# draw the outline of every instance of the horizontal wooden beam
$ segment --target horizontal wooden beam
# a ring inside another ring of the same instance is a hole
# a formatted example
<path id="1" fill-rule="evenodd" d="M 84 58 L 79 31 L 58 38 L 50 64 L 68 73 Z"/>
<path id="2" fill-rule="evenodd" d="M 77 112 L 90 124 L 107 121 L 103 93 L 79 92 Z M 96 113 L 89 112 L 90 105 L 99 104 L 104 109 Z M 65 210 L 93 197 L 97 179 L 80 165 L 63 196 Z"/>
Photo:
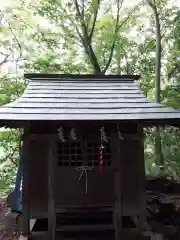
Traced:
<path id="1" fill-rule="evenodd" d="M 68 231 L 66 232 L 86 231 L 103 231 L 114 230 L 114 228 L 113 224 L 96 224 L 98 225 L 94 224 L 90 225 L 91 224 L 87 225 L 88 224 L 79 225 L 75 224 L 77 225 L 65 225 L 57 226 L 57 229 L 56 230 L 61 232 Z"/>
<path id="2" fill-rule="evenodd" d="M 60 139 L 59 138 L 58 134 L 30 134 L 29 137 L 30 140 L 38 140 L 36 139 L 41 140 L 45 139 L 43 140 L 49 140 L 49 138 L 56 140 Z M 140 139 L 140 138 L 138 134 L 122 134 L 122 137 L 125 139 Z M 108 138 L 111 139 L 111 138 L 112 137 Z M 78 135 L 77 138 L 78 140 Z"/>

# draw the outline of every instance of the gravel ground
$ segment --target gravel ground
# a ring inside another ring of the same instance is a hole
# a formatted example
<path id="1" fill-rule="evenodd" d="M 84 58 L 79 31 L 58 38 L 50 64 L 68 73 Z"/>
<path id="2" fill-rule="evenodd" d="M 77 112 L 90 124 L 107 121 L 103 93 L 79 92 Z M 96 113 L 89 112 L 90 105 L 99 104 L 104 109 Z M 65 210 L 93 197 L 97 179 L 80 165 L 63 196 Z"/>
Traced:
<path id="1" fill-rule="evenodd" d="M 5 226 L 5 215 L 9 210 L 6 204 L 6 200 L 4 198 L 0 198 L 0 240 L 18 240 L 19 238 L 19 234 L 16 232 L 14 232 L 14 229 L 6 229 Z"/>

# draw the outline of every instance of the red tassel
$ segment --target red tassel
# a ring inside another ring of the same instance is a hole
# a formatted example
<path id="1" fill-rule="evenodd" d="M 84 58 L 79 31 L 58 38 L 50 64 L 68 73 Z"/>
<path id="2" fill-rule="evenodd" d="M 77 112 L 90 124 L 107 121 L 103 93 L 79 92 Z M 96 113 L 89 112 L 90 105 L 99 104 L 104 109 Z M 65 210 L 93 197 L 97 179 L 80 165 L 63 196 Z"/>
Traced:
<path id="1" fill-rule="evenodd" d="M 103 164 L 100 163 L 100 173 L 102 176 L 103 172 Z"/>

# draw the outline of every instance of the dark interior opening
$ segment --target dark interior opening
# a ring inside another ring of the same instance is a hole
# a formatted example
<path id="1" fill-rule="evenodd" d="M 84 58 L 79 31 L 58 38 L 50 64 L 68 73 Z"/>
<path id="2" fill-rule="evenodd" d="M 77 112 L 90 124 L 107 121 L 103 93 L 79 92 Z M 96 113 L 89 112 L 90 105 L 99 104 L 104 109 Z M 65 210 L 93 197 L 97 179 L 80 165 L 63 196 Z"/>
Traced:
<path id="1" fill-rule="evenodd" d="M 66 214 L 68 213 L 64 214 L 58 216 L 56 222 L 57 226 L 59 225 L 63 226 L 64 225 L 95 225 L 108 224 L 112 224 L 112 213 L 108 212 L 104 212 L 106 213 L 94 214 L 86 213 L 82 214 L 78 213 L 78 215 Z M 47 231 L 48 229 L 48 219 L 40 219 L 38 220 L 37 220 L 33 228 L 33 231 Z M 124 229 L 129 228 L 134 228 L 136 227 L 133 221 L 130 216 L 123 216 L 122 219 L 122 225 Z"/>

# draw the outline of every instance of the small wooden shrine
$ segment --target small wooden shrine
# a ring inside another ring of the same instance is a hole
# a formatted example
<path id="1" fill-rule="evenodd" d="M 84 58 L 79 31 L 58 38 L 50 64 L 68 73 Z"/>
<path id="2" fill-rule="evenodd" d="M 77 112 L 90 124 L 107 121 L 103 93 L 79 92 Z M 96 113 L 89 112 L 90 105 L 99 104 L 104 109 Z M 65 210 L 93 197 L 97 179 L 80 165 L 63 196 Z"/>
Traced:
<path id="1" fill-rule="evenodd" d="M 126 239 L 121 237 L 126 228 L 130 232 L 131 228 L 140 236 L 143 231 L 146 218 L 146 203 L 143 132 L 143 127 L 157 125 L 179 125 L 180 112 L 162 105 L 151 102 L 143 96 L 136 82 L 140 76 L 127 76 L 109 75 L 105 76 L 87 75 L 28 74 L 24 77 L 29 80 L 24 94 L 16 101 L 0 107 L 0 125 L 12 128 L 21 128 L 25 131 L 22 137 L 23 181 L 22 213 L 23 219 L 23 235 L 32 237 L 27 239 L 46 239 L 50 240 L 61 239 L 66 239 L 65 232 L 69 234 L 73 231 L 73 236 L 78 232 L 86 232 L 90 239 L 95 239 L 91 233 L 96 231 L 102 233 L 108 231 L 114 232 L 109 238 L 107 232 L 104 236 L 98 235 L 98 239 L 113 239 L 117 240 Z M 33 227 L 40 230 L 35 230 L 30 233 L 30 219 L 37 219 L 38 224 Z M 124 227 L 127 220 L 133 222 L 133 226 Z"/>

